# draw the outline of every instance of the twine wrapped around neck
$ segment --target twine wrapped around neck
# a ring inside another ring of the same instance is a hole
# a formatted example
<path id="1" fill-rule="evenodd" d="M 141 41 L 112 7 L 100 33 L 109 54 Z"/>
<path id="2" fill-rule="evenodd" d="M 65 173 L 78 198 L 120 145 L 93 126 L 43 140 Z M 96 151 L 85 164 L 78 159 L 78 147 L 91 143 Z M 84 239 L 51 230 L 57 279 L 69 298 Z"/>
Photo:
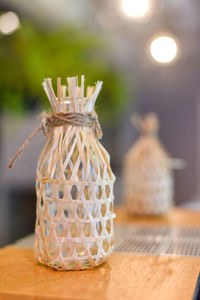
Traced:
<path id="1" fill-rule="evenodd" d="M 52 129 L 56 127 L 63 126 L 67 126 L 71 125 L 75 126 L 88 127 L 93 129 L 95 134 L 98 139 L 101 139 L 103 134 L 102 133 L 101 127 L 98 118 L 97 114 L 95 112 L 91 113 L 86 113 L 86 114 L 75 112 L 71 112 L 65 113 L 61 112 L 57 113 L 52 113 L 51 115 L 47 115 L 44 111 L 41 115 L 42 123 L 42 125 L 36 129 L 34 131 L 26 140 L 22 146 L 19 149 L 15 155 L 11 160 L 8 165 L 9 168 L 13 168 L 12 167 L 15 161 L 21 154 L 29 144 L 31 140 L 35 137 L 40 130 L 43 130 L 44 136 L 48 136 Z"/>

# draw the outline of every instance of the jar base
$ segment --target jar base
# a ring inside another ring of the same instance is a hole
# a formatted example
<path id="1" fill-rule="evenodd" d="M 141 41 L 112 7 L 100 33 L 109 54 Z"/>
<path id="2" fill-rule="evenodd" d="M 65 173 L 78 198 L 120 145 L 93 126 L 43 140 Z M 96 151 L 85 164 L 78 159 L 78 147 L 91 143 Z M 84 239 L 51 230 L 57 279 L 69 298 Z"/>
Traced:
<path id="1" fill-rule="evenodd" d="M 98 262 L 93 261 L 89 261 L 89 259 L 81 260 L 70 260 L 63 262 L 58 261 L 54 260 L 45 260 L 41 257 L 36 257 L 36 258 L 41 264 L 57 270 L 60 271 L 67 271 L 78 270 L 82 270 L 91 269 L 98 266 L 104 262 L 106 261 L 107 256 L 99 259 Z"/>

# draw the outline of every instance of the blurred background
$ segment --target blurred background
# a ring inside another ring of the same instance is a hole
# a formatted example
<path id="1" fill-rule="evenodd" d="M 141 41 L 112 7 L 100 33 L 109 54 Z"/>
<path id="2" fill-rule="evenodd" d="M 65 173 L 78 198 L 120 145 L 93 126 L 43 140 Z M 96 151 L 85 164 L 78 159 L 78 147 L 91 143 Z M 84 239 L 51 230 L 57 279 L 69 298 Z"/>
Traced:
<path id="1" fill-rule="evenodd" d="M 123 158 L 128 149 L 139 136 L 129 120 L 133 112 L 145 113 L 151 111 L 157 112 L 160 122 L 160 138 L 173 158 L 183 158 L 188 165 L 184 170 L 175 172 L 175 204 L 199 210 L 200 186 L 200 138 L 198 133 L 200 126 L 200 0 L 75 0 L 32 0 L 31 4 L 26 0 L 1 0 L 0 5 L 0 166 L 0 247 L 34 231 L 36 197 L 35 196 L 35 172 L 38 157 L 46 139 L 40 133 L 10 171 L 7 167 L 8 162 L 28 135 L 40 124 L 39 113 L 45 109 L 50 109 L 41 85 L 43 78 L 50 77 L 54 80 L 61 75 L 63 82 L 66 77 L 84 74 L 86 78 L 86 84 L 92 84 L 98 80 L 104 80 L 103 88 L 97 102 L 97 110 L 104 132 L 103 143 L 111 155 L 112 168 L 117 177 L 115 188 L 115 204 L 122 204 L 122 172 Z"/>

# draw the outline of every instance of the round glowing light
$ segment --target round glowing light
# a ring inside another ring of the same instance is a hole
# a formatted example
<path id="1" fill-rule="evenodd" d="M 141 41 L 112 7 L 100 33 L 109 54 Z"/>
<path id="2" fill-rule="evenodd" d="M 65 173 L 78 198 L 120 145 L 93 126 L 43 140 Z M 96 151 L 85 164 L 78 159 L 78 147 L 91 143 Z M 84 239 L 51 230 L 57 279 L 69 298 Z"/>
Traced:
<path id="1" fill-rule="evenodd" d="M 19 26 L 19 19 L 16 13 L 9 11 L 0 16 L 0 30 L 3 34 L 8 35 L 14 32 Z"/>
<path id="2" fill-rule="evenodd" d="M 150 49 L 152 57 L 158 62 L 163 63 L 168 63 L 174 60 L 177 54 L 177 45 L 175 41 L 172 37 L 166 36 L 161 36 L 154 39 L 151 44 Z"/>
<path id="3" fill-rule="evenodd" d="M 150 9 L 150 0 L 122 0 L 122 8 L 125 13 L 129 16 L 137 18 L 142 17 L 147 14 L 147 13 Z"/>

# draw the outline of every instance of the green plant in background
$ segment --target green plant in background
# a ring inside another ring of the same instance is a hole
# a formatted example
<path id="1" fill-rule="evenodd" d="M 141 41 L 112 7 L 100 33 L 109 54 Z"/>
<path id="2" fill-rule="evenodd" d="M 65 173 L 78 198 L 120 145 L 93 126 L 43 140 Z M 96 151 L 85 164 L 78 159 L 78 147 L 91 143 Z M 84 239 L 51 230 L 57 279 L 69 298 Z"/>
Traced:
<path id="1" fill-rule="evenodd" d="M 41 103 L 42 98 L 47 105 L 46 97 L 44 95 L 41 83 L 45 77 L 51 77 L 55 84 L 57 75 L 61 77 L 63 85 L 66 76 L 85 75 L 86 81 L 86 85 L 91 85 L 98 80 L 104 80 L 103 88 L 97 103 L 97 110 L 100 114 L 103 121 L 114 121 L 126 103 L 127 95 L 127 88 L 119 70 L 115 70 L 111 65 L 107 53 L 112 51 L 105 40 L 93 34 L 73 28 L 69 28 L 59 31 L 46 31 L 27 24 L 22 24 L 20 30 L 9 36 L 1 36 L 0 59 L 1 70 L 0 75 L 0 110 L 7 110 L 15 112 L 21 112 L 30 109 L 36 103 Z"/>

